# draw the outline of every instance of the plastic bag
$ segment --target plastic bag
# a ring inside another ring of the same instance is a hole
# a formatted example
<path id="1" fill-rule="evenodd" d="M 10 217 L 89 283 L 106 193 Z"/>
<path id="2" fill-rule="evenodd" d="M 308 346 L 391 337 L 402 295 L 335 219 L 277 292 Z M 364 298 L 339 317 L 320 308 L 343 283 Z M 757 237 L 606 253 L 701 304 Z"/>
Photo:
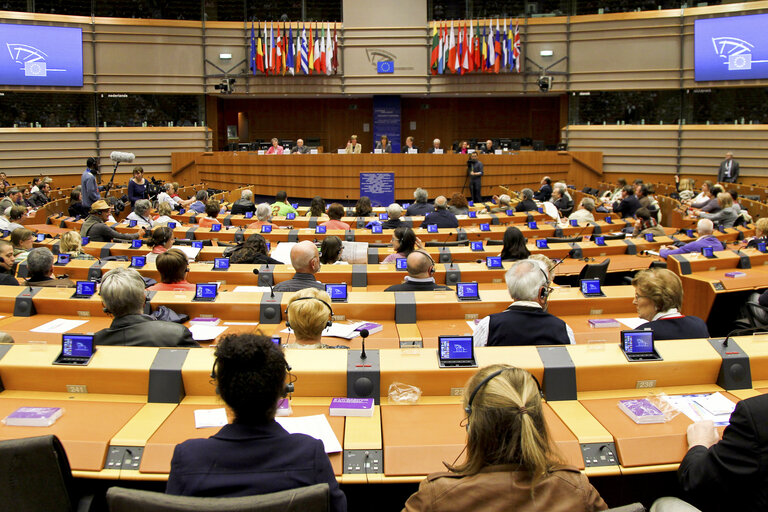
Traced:
<path id="1" fill-rule="evenodd" d="M 388 393 L 388 397 L 392 402 L 401 403 L 416 403 L 422 394 L 422 392 L 420 388 L 402 383 L 394 382 L 389 386 Z"/>
<path id="2" fill-rule="evenodd" d="M 665 417 L 665 422 L 669 422 L 681 412 L 669 402 L 666 393 L 658 393 L 650 392 L 647 399 L 663 413 Z"/>

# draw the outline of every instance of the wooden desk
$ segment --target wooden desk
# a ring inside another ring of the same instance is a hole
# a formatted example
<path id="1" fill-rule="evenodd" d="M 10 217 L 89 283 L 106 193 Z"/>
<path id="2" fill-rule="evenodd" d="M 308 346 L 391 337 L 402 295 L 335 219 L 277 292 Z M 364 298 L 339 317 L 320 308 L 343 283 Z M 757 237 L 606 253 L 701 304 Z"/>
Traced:
<path id="1" fill-rule="evenodd" d="M 220 429 L 219 427 L 203 428 L 195 428 L 194 409 L 215 409 L 223 406 L 213 398 L 207 401 L 198 399 L 186 400 L 175 409 L 149 439 L 146 444 L 141 464 L 139 469 L 140 473 L 156 473 L 167 474 L 170 470 L 170 464 L 175 446 L 183 440 L 205 438 L 212 436 Z M 343 446 L 344 440 L 344 417 L 328 417 L 328 410 L 331 399 L 327 397 L 322 405 L 300 405 L 300 400 L 292 401 L 291 405 L 294 417 L 322 414 L 326 415 L 335 434 Z M 329 454 L 334 473 L 338 476 L 342 474 L 342 453 L 337 453 Z M 227 412 L 231 422 L 231 412 Z"/>

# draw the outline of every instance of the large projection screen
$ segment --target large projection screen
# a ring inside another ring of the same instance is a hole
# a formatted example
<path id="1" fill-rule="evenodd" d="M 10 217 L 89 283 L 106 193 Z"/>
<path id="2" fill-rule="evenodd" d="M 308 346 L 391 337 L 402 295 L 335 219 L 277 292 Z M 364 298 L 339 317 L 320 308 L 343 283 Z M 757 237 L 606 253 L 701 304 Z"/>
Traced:
<path id="1" fill-rule="evenodd" d="M 83 86 L 83 49 L 82 28 L 24 25 L 0 23 L 0 85 L 47 86 Z"/>
<path id="2" fill-rule="evenodd" d="M 751 15 L 695 20 L 694 30 L 695 81 L 738 80 L 768 78 L 768 14 Z"/>

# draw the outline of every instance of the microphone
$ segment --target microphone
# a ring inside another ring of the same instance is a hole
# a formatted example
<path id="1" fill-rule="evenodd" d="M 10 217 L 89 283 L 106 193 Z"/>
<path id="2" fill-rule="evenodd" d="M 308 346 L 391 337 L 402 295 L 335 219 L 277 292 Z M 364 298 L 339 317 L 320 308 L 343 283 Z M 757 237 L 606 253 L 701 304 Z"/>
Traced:
<path id="1" fill-rule="evenodd" d="M 365 348 L 365 339 L 369 336 L 369 332 L 367 329 L 363 329 L 360 331 L 360 335 L 362 339 L 362 348 L 360 357 L 362 361 L 363 360 L 367 359 L 367 356 Z"/>
<path id="2" fill-rule="evenodd" d="M 110 159 L 115 162 L 119 163 L 124 162 L 129 163 L 134 161 L 135 155 L 132 153 L 113 151 L 110 155 Z"/>
<path id="3" fill-rule="evenodd" d="M 728 347 L 728 341 L 731 336 L 742 334 L 747 334 L 751 332 L 755 332 L 757 331 L 764 330 L 768 331 L 768 327 L 764 326 L 760 326 L 758 327 L 747 328 L 737 329 L 733 330 L 727 334 L 726 338 L 723 340 L 722 345 L 724 347 Z"/>
<path id="4" fill-rule="evenodd" d="M 275 295 L 273 290 L 273 286 L 270 284 L 269 283 L 270 293 L 270 298 L 273 299 L 275 298 Z M 253 274 L 258 276 L 260 272 L 259 271 L 258 269 L 254 268 L 252 272 L 253 272 Z"/>

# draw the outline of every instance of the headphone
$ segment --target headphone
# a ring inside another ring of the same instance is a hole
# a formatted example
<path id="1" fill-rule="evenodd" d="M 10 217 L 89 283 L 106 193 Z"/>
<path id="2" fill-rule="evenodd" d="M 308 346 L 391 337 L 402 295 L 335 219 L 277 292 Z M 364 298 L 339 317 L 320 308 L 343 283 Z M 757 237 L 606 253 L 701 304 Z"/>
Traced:
<path id="1" fill-rule="evenodd" d="M 285 309 L 284 313 L 286 320 L 286 327 L 290 328 L 290 324 L 288 315 L 289 307 L 296 302 L 304 300 L 316 300 L 324 304 L 328 309 L 330 313 L 330 317 L 326 324 L 326 327 L 331 327 L 333 322 L 333 315 L 334 315 L 332 307 L 327 302 L 322 299 L 315 297 L 300 297 L 293 300 Z"/>
<path id="2" fill-rule="evenodd" d="M 503 373 L 504 371 L 516 367 L 508 367 L 498 370 L 485 377 L 473 390 L 470 394 L 467 405 L 464 409 L 467 416 L 466 428 L 469 429 L 469 418 L 472 412 L 472 404 L 477 394 L 489 381 Z M 533 373 L 528 372 L 535 383 L 537 387 L 540 399 L 544 399 L 544 395 L 542 391 L 540 383 Z"/>
<path id="3" fill-rule="evenodd" d="M 288 382 L 285 386 L 280 397 L 284 398 L 291 394 L 295 391 L 295 386 L 294 384 L 298 379 L 291 373 L 292 369 L 290 365 L 285 360 L 285 367 L 288 377 Z M 216 370 L 218 362 L 218 356 L 214 361 L 210 375 L 211 379 L 216 379 Z M 219 394 L 218 384 L 215 391 Z"/>
<path id="4" fill-rule="evenodd" d="M 549 277 L 545 271 L 541 267 L 537 265 L 537 266 L 545 279 L 544 285 L 540 288 L 539 293 L 539 300 L 546 301 L 550 295 L 551 289 L 548 285 L 549 285 Z"/>
<path id="5" fill-rule="evenodd" d="M 422 250 L 415 250 L 417 251 L 413 251 L 421 254 L 428 258 L 430 262 L 430 267 L 428 271 L 429 274 L 432 275 L 435 273 L 435 264 L 434 260 L 426 251 Z"/>

